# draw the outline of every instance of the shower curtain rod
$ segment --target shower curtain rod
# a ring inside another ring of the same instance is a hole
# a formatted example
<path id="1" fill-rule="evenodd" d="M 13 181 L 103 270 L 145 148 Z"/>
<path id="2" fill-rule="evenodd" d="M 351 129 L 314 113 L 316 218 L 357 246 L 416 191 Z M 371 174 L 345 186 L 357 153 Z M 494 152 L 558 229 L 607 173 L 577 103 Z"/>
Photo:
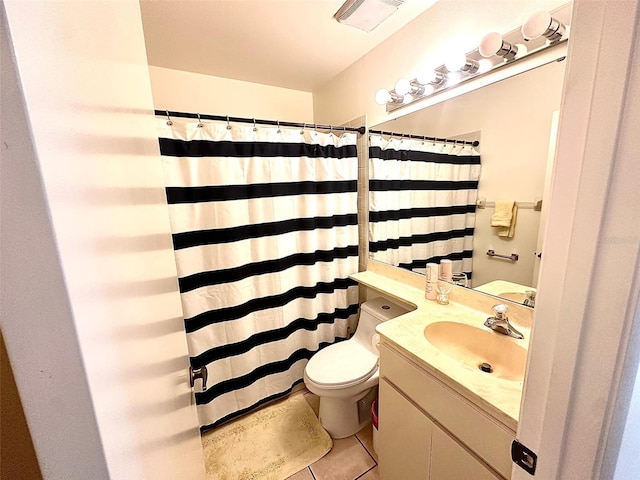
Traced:
<path id="1" fill-rule="evenodd" d="M 470 145 L 474 147 L 478 147 L 480 143 L 478 140 L 468 141 L 451 139 L 434 137 L 416 135 L 412 134 L 403 133 L 399 133 L 388 131 L 376 130 L 370 129 L 369 132 L 370 133 L 382 135 L 388 135 L 394 137 L 406 138 L 422 140 L 426 140 L 440 142 L 451 143 L 463 145 Z"/>
<path id="2" fill-rule="evenodd" d="M 270 125 L 284 127 L 296 127 L 325 130 L 337 130 L 353 132 L 364 134 L 366 130 L 365 126 L 355 127 L 350 127 L 326 125 L 316 124 L 269 120 L 249 118 L 224 116 L 216 115 L 171 111 L 155 109 L 154 113 L 158 116 L 166 116 L 170 121 L 170 117 L 192 118 L 194 119 L 222 121 L 240 123 L 247 123 L 265 125 Z"/>

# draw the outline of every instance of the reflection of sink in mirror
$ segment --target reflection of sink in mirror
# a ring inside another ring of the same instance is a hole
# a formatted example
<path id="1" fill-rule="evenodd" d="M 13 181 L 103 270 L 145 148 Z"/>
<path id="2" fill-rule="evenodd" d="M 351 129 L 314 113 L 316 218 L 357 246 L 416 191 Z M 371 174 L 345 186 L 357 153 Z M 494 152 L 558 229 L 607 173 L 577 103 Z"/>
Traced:
<path id="1" fill-rule="evenodd" d="M 458 322 L 441 321 L 430 324 L 424 329 L 424 336 L 433 346 L 449 357 L 475 370 L 480 374 L 485 374 L 498 377 L 506 380 L 523 381 L 526 361 L 526 350 L 507 337 L 494 332 Z M 482 363 L 491 364 L 492 373 L 483 373 L 479 368 Z"/>
<path id="2" fill-rule="evenodd" d="M 523 303 L 527 297 L 525 293 L 519 292 L 502 292 L 496 295 L 505 299 L 510 300 L 511 300 L 516 302 Z"/>
<path id="3" fill-rule="evenodd" d="M 534 301 L 526 302 L 527 296 L 527 292 L 531 292 L 534 299 L 537 289 L 532 287 L 502 280 L 496 280 L 476 287 L 475 290 L 490 294 L 508 300 L 530 306 L 533 306 Z"/>

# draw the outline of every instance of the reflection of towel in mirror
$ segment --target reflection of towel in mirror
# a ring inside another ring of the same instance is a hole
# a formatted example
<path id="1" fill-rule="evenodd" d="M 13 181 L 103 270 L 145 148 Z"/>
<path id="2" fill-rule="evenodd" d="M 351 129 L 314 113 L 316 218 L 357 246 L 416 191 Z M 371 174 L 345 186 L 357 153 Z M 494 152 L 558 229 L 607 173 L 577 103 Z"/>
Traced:
<path id="1" fill-rule="evenodd" d="M 496 201 L 495 207 L 495 211 L 491 218 L 491 227 L 498 227 L 498 236 L 511 238 L 514 236 L 518 207 L 514 201 Z"/>

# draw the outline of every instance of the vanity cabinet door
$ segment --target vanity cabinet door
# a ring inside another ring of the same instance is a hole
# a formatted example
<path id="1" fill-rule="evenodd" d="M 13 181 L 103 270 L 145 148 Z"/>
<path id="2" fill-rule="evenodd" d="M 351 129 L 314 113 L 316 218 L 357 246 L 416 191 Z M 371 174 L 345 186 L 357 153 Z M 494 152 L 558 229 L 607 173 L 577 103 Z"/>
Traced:
<path id="1" fill-rule="evenodd" d="M 410 402 L 382 377 L 379 384 L 379 450 L 378 455 L 380 475 L 381 480 L 427 480 L 429 476 L 431 453 L 431 438 L 435 425 L 416 407 Z"/>
<path id="2" fill-rule="evenodd" d="M 465 452 L 474 452 L 481 464 L 487 465 L 503 478 L 510 478 L 512 464 L 510 454 L 511 444 L 516 434 L 482 411 L 460 394 L 429 373 L 416 366 L 413 362 L 383 342 L 380 349 L 380 377 L 385 379 L 433 423 L 444 430 L 466 448 Z M 382 400 L 379 408 L 384 407 Z"/>
<path id="3" fill-rule="evenodd" d="M 439 428 L 435 427 L 432 436 L 432 445 L 431 470 L 430 480 L 502 480 L 502 477 L 496 475 L 475 457 L 471 454 L 445 432 Z"/>

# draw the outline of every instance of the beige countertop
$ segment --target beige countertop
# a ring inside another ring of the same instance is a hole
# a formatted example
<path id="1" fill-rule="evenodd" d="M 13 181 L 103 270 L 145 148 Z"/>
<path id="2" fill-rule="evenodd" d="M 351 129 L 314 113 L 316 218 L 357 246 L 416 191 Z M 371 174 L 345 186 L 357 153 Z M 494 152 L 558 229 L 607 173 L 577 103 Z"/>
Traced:
<path id="1" fill-rule="evenodd" d="M 467 324 L 483 329 L 483 323 L 491 313 L 491 304 L 498 303 L 496 299 L 461 287 L 453 292 L 451 296 L 452 300 L 447 306 L 425 299 L 423 288 L 417 288 L 421 280 L 403 281 L 381 272 L 365 271 L 350 276 L 362 285 L 372 288 L 391 298 L 412 304 L 416 309 L 408 313 L 378 325 L 377 330 L 384 342 L 389 344 L 427 372 L 434 376 L 504 425 L 515 432 L 519 415 L 523 381 L 507 380 L 481 372 L 478 368 L 463 364 L 447 355 L 427 341 L 424 335 L 425 328 L 432 323 L 442 321 L 449 321 Z M 504 340 L 516 343 L 526 349 L 529 343 L 531 314 L 525 309 L 518 310 L 518 306 L 511 306 L 510 321 L 526 336 L 523 341 L 504 336 Z"/>

